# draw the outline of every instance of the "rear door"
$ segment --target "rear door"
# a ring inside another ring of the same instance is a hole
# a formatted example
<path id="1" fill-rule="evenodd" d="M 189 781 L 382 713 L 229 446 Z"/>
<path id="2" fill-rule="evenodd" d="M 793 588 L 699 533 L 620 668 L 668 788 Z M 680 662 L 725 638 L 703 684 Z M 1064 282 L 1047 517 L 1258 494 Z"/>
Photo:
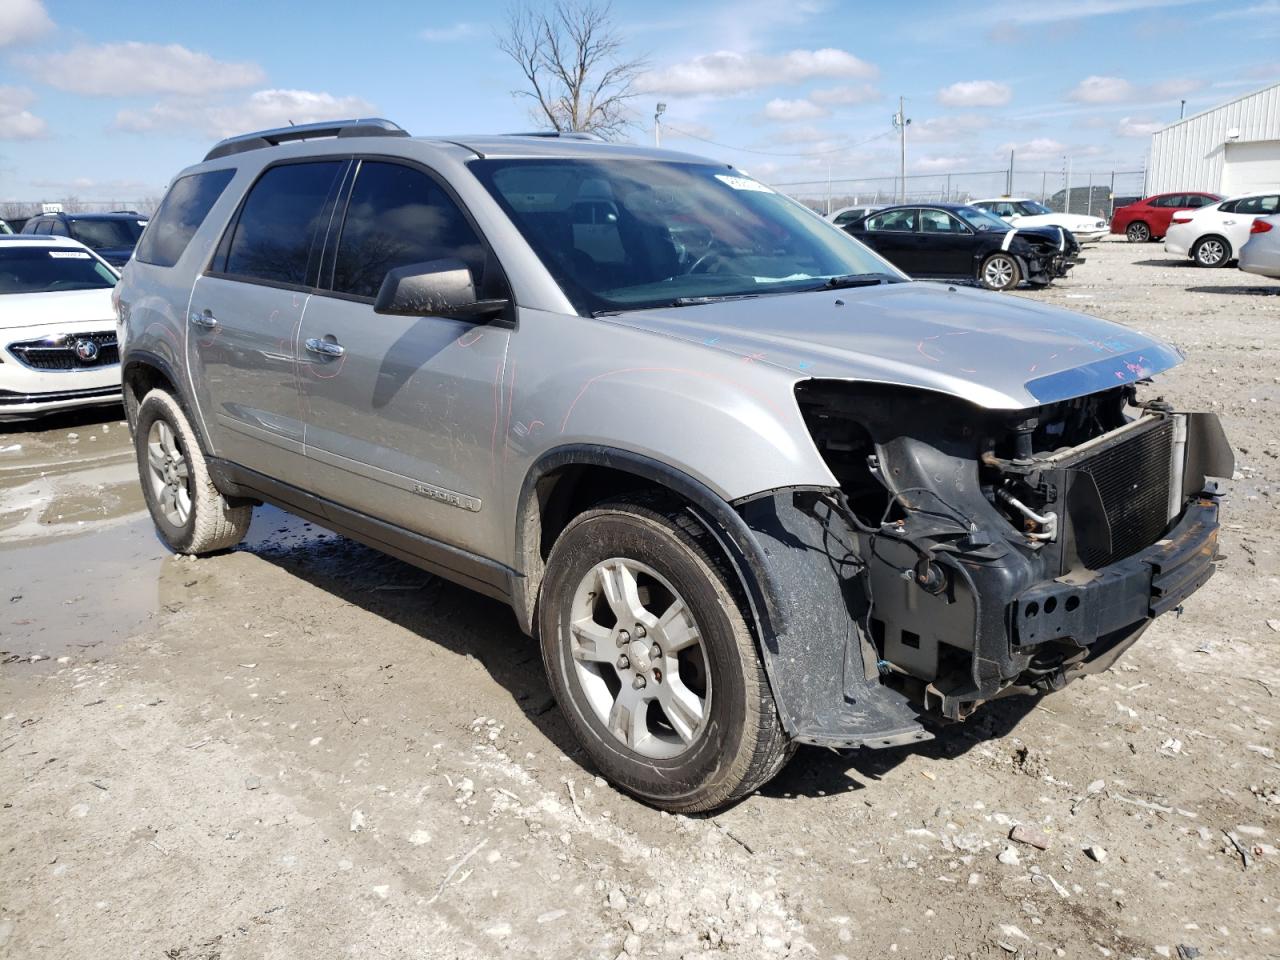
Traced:
<path id="1" fill-rule="evenodd" d="M 915 274 L 921 262 L 918 237 L 916 230 L 919 211 L 914 208 L 896 208 L 879 212 L 865 220 L 860 238 L 900 269 L 909 274 Z"/>
<path id="2" fill-rule="evenodd" d="M 296 334 L 319 269 L 319 259 L 335 198 L 350 162 L 342 158 L 281 163 L 267 168 L 250 189 L 237 214 L 229 224 L 208 271 L 196 280 L 187 314 L 187 355 L 194 389 L 203 419 L 218 453 L 232 461 L 285 482 L 300 485 L 305 477 L 301 404 L 298 396 Z"/>
<path id="3" fill-rule="evenodd" d="M 510 297 L 498 263 L 442 180 L 422 167 L 381 159 L 358 160 L 348 201 L 337 217 L 323 265 L 320 288 L 307 306 L 298 337 L 300 389 L 303 403 L 309 490 L 341 505 L 430 538 L 479 553 L 504 533 L 495 503 L 501 468 L 496 446 L 504 400 L 504 365 L 510 333 L 503 320 L 483 324 L 437 316 L 407 317 L 374 313 L 373 302 L 387 272 L 396 267 L 453 257 L 468 263 L 481 298 Z"/>

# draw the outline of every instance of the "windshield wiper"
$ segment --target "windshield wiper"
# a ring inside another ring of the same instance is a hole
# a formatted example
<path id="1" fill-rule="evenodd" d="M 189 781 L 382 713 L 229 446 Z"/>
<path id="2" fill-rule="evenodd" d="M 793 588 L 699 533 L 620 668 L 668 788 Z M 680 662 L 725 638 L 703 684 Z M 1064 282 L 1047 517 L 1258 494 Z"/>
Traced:
<path id="1" fill-rule="evenodd" d="M 830 277 L 820 286 L 812 289 L 820 290 L 839 289 L 899 282 L 899 278 L 883 273 L 866 273 L 862 274 L 853 274 Z"/>
<path id="2" fill-rule="evenodd" d="M 746 294 L 729 294 L 679 297 L 670 302 L 670 306 L 675 307 L 693 306 L 725 301 L 749 299 L 759 297 L 760 293 L 748 293 Z"/>

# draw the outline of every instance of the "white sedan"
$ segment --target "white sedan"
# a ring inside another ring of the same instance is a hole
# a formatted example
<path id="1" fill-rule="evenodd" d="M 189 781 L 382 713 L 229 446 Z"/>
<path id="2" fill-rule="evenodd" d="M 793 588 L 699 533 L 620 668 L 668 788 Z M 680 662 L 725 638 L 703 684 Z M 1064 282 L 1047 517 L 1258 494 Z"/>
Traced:
<path id="1" fill-rule="evenodd" d="M 1280 191 L 1231 198 L 1192 210 L 1183 210 L 1174 214 L 1164 239 L 1164 250 L 1169 253 L 1189 257 L 1200 267 L 1223 267 L 1238 256 L 1248 239 L 1255 218 L 1280 213 Z"/>
<path id="2" fill-rule="evenodd" d="M 1078 243 L 1094 242 L 1099 240 L 1109 232 L 1109 222 L 1094 216 L 1057 212 L 1037 201 L 1027 198 L 1003 197 L 970 201 L 970 205 L 984 209 L 1020 227 L 1059 226 L 1071 232 Z"/>
<path id="3" fill-rule="evenodd" d="M 105 260 L 76 240 L 54 236 L 14 235 L 0 238 L 0 421 L 17 420 L 77 407 L 120 403 L 121 381 L 117 335 L 111 293 L 120 276 Z"/>
<path id="4" fill-rule="evenodd" d="M 1239 268 L 1247 272 L 1280 280 L 1280 215 L 1271 217 L 1255 219 L 1252 225 L 1249 238 L 1239 252 Z"/>

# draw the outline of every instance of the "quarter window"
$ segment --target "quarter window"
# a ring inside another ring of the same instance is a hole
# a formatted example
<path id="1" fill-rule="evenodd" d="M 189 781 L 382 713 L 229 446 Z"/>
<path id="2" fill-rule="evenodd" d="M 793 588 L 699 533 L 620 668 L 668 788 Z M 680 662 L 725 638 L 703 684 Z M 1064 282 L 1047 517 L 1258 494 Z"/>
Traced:
<path id="1" fill-rule="evenodd" d="M 171 186 L 158 211 L 142 235 L 135 256 L 139 261 L 165 267 L 173 266 L 181 256 L 212 207 L 234 175 L 234 170 L 227 169 L 195 174 L 180 178 Z"/>
<path id="2" fill-rule="evenodd" d="M 234 225 L 222 272 L 237 277 L 298 286 L 309 285 L 310 267 L 323 239 L 328 198 L 344 166 L 344 160 L 284 164 L 267 170 L 252 188 Z"/>
<path id="3" fill-rule="evenodd" d="M 332 289 L 336 292 L 364 298 L 375 298 L 387 272 L 398 267 L 442 259 L 460 259 L 470 268 L 477 290 L 483 289 L 486 249 L 459 207 L 435 180 L 422 172 L 399 164 L 365 161 L 360 165 L 347 207 L 334 262 Z M 606 217 L 606 211 L 592 211 L 593 216 Z"/>

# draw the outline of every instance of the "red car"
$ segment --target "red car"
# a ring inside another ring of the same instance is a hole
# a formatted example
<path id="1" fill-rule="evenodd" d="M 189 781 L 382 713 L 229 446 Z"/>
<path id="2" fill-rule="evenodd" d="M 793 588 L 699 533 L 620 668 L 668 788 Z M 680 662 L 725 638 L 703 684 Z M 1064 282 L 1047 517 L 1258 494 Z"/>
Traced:
<path id="1" fill-rule="evenodd" d="M 1172 215 L 1178 210 L 1193 209 L 1221 200 L 1220 195 L 1204 192 L 1186 192 L 1154 195 L 1116 209 L 1113 213 L 1109 230 L 1113 234 L 1125 234 L 1129 242 L 1145 242 L 1163 237 L 1169 227 Z"/>

